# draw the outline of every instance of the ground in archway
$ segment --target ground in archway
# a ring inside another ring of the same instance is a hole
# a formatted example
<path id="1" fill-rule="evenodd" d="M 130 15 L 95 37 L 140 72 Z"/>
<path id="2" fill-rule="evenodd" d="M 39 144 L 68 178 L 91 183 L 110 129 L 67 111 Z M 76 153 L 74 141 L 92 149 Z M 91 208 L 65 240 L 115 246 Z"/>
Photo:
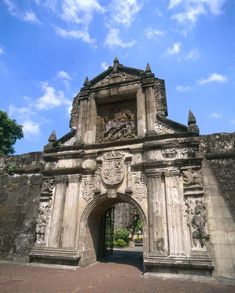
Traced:
<path id="1" fill-rule="evenodd" d="M 123 293 L 127 292 L 156 293 L 192 293 L 197 292 L 206 293 L 235 292 L 235 285 L 222 284 L 214 280 L 202 279 L 195 278 L 191 279 L 180 279 L 148 277 L 143 277 L 141 270 L 141 259 L 142 253 L 125 252 L 121 251 L 115 251 L 114 255 L 94 264 L 82 269 L 75 270 L 69 270 L 55 269 L 44 267 L 4 263 L 0 263 L 0 292 L 7 293 L 70 293 Z"/>

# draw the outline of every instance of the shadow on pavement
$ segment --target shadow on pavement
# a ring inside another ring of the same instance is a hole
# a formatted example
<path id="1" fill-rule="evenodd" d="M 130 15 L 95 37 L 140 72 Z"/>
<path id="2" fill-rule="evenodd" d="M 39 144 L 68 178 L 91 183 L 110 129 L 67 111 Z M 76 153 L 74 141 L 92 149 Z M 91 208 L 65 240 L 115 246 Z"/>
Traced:
<path id="1" fill-rule="evenodd" d="M 101 262 L 108 263 L 112 262 L 113 263 L 124 264 L 136 267 L 137 268 L 142 272 L 143 270 L 143 253 L 142 249 L 130 249 L 126 248 L 128 249 L 114 249 L 112 254 L 106 256 L 98 260 Z"/>

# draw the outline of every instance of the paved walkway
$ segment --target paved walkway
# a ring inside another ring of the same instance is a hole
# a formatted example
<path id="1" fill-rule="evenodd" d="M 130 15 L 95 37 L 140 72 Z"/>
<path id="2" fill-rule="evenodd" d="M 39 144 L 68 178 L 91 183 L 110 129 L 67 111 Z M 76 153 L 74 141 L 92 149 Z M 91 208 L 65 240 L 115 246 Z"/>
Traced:
<path id="1" fill-rule="evenodd" d="M 141 261 L 142 253 L 125 252 L 121 254 L 116 250 L 113 256 L 82 269 L 75 270 L 61 269 L 56 269 L 31 265 L 24 265 L 4 263 L 0 263 L 0 292 L 3 293 L 91 293 L 123 293 L 127 292 L 156 293 L 192 293 L 196 292 L 205 293 L 220 293 L 235 292 L 235 285 L 222 284 L 212 279 L 193 278 L 193 279 L 168 278 L 152 277 L 143 277 L 141 270 Z"/>

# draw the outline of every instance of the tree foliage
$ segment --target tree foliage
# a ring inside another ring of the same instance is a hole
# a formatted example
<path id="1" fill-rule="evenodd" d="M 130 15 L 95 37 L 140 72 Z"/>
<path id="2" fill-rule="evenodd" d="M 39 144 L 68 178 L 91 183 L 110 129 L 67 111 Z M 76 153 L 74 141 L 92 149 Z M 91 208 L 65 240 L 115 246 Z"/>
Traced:
<path id="1" fill-rule="evenodd" d="M 23 133 L 22 126 L 17 124 L 15 120 L 13 118 L 13 120 L 8 117 L 7 113 L 0 110 L 0 156 L 12 154 L 14 153 L 14 149 L 13 145 L 14 145 L 17 139 L 21 139 L 23 137 Z"/>

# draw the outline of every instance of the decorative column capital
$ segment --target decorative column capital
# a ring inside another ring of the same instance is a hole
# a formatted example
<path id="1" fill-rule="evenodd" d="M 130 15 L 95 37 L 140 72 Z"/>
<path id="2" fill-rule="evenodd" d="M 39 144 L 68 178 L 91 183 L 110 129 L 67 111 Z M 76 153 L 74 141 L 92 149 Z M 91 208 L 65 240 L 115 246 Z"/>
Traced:
<path id="1" fill-rule="evenodd" d="M 59 183 L 67 184 L 68 182 L 68 176 L 67 175 L 65 176 L 66 175 L 63 175 L 59 176 L 55 176 L 54 179 L 55 184 L 61 184 Z"/>
<path id="2" fill-rule="evenodd" d="M 170 177 L 179 176 L 180 175 L 180 171 L 178 169 L 175 169 L 171 170 L 165 170 L 164 173 L 165 178 L 166 177 Z"/>

